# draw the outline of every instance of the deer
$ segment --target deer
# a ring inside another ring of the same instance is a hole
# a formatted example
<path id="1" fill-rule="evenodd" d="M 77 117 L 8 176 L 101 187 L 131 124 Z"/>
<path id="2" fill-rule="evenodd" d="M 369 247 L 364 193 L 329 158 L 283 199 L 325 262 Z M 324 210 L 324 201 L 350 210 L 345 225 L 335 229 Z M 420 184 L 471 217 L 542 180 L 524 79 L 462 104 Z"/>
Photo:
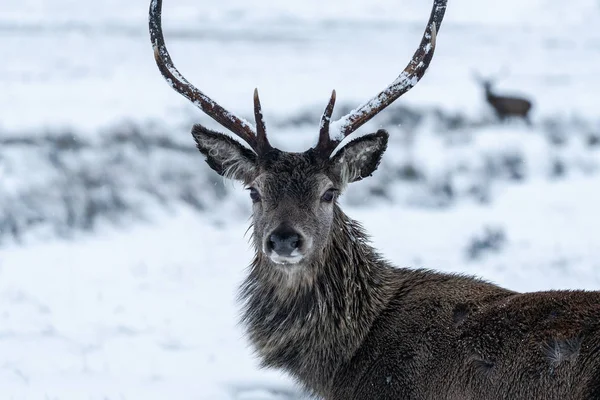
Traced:
<path id="1" fill-rule="evenodd" d="M 531 101 L 522 97 L 503 95 L 497 94 L 493 88 L 494 86 L 494 80 L 490 78 L 483 78 L 475 74 L 475 78 L 482 86 L 484 90 L 486 100 L 493 109 L 497 117 L 502 121 L 504 121 L 511 117 L 518 117 L 523 118 L 528 125 L 531 125 L 529 113 L 533 106 Z"/>
<path id="2" fill-rule="evenodd" d="M 285 371 L 306 393 L 325 400 L 368 399 L 445 400 L 563 400 L 600 399 L 600 291 L 551 291 L 520 293 L 471 276 L 438 272 L 430 269 L 398 267 L 388 261 L 374 248 L 364 228 L 341 209 L 339 199 L 348 185 L 371 176 L 378 169 L 390 135 L 383 129 L 361 135 L 357 129 L 417 84 L 430 66 L 447 1 L 435 0 L 422 40 L 407 66 L 394 81 L 374 97 L 341 118 L 331 121 L 337 94 L 334 90 L 321 118 L 317 143 L 305 152 L 285 152 L 270 145 L 258 93 L 254 90 L 254 125 L 228 111 L 190 83 L 177 71 L 166 48 L 161 25 L 162 0 L 151 0 L 149 24 L 156 65 L 171 87 L 232 133 L 211 130 L 197 123 L 191 131 L 195 144 L 210 168 L 221 176 L 244 183 L 252 202 L 251 239 L 254 254 L 239 290 L 242 327 L 262 366 Z"/>

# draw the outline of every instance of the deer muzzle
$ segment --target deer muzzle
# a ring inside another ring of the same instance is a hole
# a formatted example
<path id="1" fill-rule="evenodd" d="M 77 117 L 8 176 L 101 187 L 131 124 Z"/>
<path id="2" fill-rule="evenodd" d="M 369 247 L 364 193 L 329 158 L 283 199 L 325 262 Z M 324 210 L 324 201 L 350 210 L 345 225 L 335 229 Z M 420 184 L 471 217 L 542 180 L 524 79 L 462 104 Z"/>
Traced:
<path id="1" fill-rule="evenodd" d="M 283 223 L 267 235 L 263 249 L 266 255 L 274 262 L 278 264 L 296 264 L 302 261 L 309 247 L 309 242 L 302 233 L 291 227 Z"/>

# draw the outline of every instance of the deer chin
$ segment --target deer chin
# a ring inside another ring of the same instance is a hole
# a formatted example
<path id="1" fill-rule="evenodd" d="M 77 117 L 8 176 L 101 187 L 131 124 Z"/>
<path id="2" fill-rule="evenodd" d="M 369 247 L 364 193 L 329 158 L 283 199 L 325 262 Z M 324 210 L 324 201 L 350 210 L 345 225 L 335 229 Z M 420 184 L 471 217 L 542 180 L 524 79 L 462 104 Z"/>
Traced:
<path id="1" fill-rule="evenodd" d="M 298 250 L 294 250 L 290 256 L 282 256 L 273 251 L 268 255 L 271 261 L 276 264 L 284 266 L 289 265 L 297 265 L 301 263 L 305 259 L 304 255 L 299 252 Z"/>

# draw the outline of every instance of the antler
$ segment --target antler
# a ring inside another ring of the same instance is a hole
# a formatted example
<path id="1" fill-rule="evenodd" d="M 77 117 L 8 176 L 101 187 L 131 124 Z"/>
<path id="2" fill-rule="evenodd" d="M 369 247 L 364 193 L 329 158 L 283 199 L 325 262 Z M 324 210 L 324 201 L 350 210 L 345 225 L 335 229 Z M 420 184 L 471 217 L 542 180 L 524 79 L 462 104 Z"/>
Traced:
<path id="1" fill-rule="evenodd" d="M 447 0 L 434 0 L 432 11 L 425 31 L 419 46 L 408 65 L 396 79 L 386 88 L 367 102 L 331 124 L 329 122 L 335 100 L 335 90 L 322 118 L 320 135 L 316 150 L 323 154 L 328 156 L 342 140 L 376 115 L 417 84 L 423 76 L 431 61 L 435 50 L 436 35 L 440 28 L 446 8 Z"/>
<path id="2" fill-rule="evenodd" d="M 336 99 L 336 92 L 337 91 L 333 90 L 330 100 L 327 106 L 321 119 L 320 127 L 319 140 L 317 146 L 318 149 L 325 148 L 330 145 L 331 142 L 329 134 L 330 122 L 331 117 L 334 107 Z"/>
<path id="3" fill-rule="evenodd" d="M 168 52 L 163 37 L 161 22 L 162 0 L 151 0 L 149 15 L 149 29 L 154 51 L 155 60 L 160 71 L 171 87 L 189 100 L 209 116 L 248 143 L 257 154 L 261 154 L 271 148 L 266 136 L 265 127 L 257 89 L 254 93 L 254 112 L 256 120 L 258 135 L 250 123 L 226 110 L 213 100 L 191 84 L 181 75 L 174 65 Z"/>

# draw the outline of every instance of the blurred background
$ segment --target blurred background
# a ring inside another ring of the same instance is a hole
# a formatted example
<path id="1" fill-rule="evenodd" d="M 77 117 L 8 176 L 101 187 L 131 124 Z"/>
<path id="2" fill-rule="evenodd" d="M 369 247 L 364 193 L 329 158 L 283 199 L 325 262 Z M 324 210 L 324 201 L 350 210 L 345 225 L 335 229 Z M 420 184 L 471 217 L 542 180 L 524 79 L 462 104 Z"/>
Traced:
<path id="1" fill-rule="evenodd" d="M 155 66 L 147 30 L 148 1 L 3 0 L 0 9 L 0 382 L 3 399 L 287 399 L 300 397 L 290 379 L 273 371 L 260 370 L 237 322 L 236 289 L 252 256 L 247 230 L 251 203 L 242 186 L 224 181 L 207 167 L 188 134 L 193 123 L 219 127 L 167 85 Z M 396 265 L 474 274 L 517 291 L 565 288 L 600 289 L 600 112 L 597 100 L 600 86 L 600 5 L 594 0 L 508 0 L 502 1 L 450 0 L 431 67 L 421 83 L 360 130 L 389 129 L 392 142 L 375 176 L 352 186 L 341 200 L 346 211 L 366 225 L 377 248 Z M 320 116 L 334 87 L 338 92 L 336 118 L 382 90 L 405 67 L 421 38 L 432 1 L 410 0 L 242 1 L 164 0 L 163 23 L 167 44 L 178 69 L 195 85 L 236 114 L 252 118 L 252 89 L 259 87 L 271 142 L 284 150 L 303 151 L 316 143 Z"/>

